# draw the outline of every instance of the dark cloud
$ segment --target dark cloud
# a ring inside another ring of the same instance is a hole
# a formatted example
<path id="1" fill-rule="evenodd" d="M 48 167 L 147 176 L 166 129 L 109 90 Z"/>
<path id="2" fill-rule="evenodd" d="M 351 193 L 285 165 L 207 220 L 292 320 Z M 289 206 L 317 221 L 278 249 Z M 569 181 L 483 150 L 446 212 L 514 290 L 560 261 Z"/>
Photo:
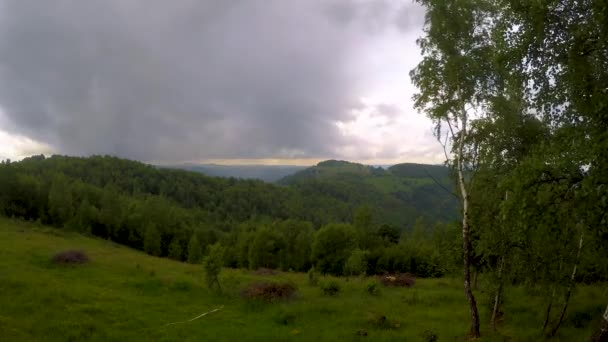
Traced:
<path id="1" fill-rule="evenodd" d="M 353 54 L 360 46 L 364 29 L 375 29 L 387 23 L 403 25 L 391 11 L 391 2 L 328 2 L 272 0 L 206 0 L 153 1 L 147 0 L 101 0 L 73 1 L 0 0 L 0 105 L 9 119 L 9 130 L 49 144 L 62 153 L 86 155 L 104 153 L 145 160 L 188 160 L 208 158 L 305 157 L 332 156 L 344 145 L 352 143 L 337 130 L 334 122 L 347 120 L 359 97 L 361 80 L 353 63 Z M 397 15 L 407 6 L 399 6 Z"/>

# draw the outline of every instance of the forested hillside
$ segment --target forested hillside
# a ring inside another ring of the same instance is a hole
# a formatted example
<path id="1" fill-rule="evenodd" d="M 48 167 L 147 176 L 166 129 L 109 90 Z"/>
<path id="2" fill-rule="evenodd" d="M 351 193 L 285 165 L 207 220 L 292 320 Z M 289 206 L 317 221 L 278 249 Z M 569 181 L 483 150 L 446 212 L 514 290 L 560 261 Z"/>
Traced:
<path id="1" fill-rule="evenodd" d="M 342 197 L 363 204 L 373 203 L 377 205 L 379 213 L 390 222 L 400 222 L 403 217 L 416 217 L 420 216 L 433 220 L 450 221 L 458 218 L 458 199 L 453 190 L 453 182 L 448 168 L 444 166 L 416 164 L 399 164 L 392 166 L 387 169 L 343 161 L 329 160 L 281 179 L 279 183 L 293 186 L 303 192 L 316 194 L 329 193 L 338 198 Z"/>
<path id="2" fill-rule="evenodd" d="M 226 266 L 283 268 L 305 271 L 318 262 L 323 272 L 344 274 L 347 260 L 355 250 L 360 250 L 358 272 L 409 271 L 422 275 L 438 275 L 447 271 L 453 260 L 451 247 L 444 252 L 451 255 L 441 261 L 431 243 L 440 244 L 452 239 L 447 219 L 455 214 L 436 215 L 442 208 L 434 208 L 433 196 L 438 205 L 451 196 L 446 190 L 427 193 L 418 190 L 427 186 L 434 187 L 429 178 L 397 177 L 382 169 L 372 168 L 378 175 L 362 177 L 342 170 L 353 168 L 368 169 L 362 165 L 339 162 L 321 163 L 318 168 L 332 171 L 337 177 L 296 181 L 288 185 L 275 185 L 256 180 L 208 177 L 198 173 L 181 170 L 161 169 L 137 162 L 106 156 L 83 158 L 56 156 L 46 158 L 41 155 L 10 163 L 4 161 L 0 167 L 0 211 L 5 216 L 36 220 L 62 228 L 101 237 L 157 255 L 196 262 L 205 254 L 209 245 L 219 242 L 229 248 L 225 261 Z M 410 244 L 416 248 L 406 249 L 398 247 L 397 243 Z M 336 249 L 335 243 L 340 243 L 342 247 Z"/>

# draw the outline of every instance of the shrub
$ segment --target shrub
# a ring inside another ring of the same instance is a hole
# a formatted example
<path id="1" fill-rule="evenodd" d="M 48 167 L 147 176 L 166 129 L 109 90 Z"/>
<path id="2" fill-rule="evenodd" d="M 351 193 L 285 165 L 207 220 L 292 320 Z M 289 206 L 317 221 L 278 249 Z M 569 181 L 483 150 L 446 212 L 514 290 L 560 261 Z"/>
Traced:
<path id="1" fill-rule="evenodd" d="M 368 281 L 365 288 L 367 293 L 371 295 L 378 295 L 380 290 L 379 285 L 379 283 L 375 280 L 372 280 Z"/>
<path id="2" fill-rule="evenodd" d="M 434 331 L 430 330 L 425 330 L 422 334 L 422 340 L 425 342 L 436 342 L 438 341 L 438 337 L 436 333 Z"/>
<path id="3" fill-rule="evenodd" d="M 224 250 L 222 246 L 217 243 L 210 246 L 209 249 L 209 255 L 205 259 L 203 265 L 205 276 L 205 280 L 209 288 L 217 287 L 218 290 L 221 290 L 219 279 L 219 275 L 222 269 L 223 261 Z"/>
<path id="4" fill-rule="evenodd" d="M 64 251 L 56 254 L 52 257 L 52 261 L 57 264 L 83 264 L 89 262 L 89 258 L 83 251 L 75 250 L 67 250 L 69 251 Z"/>
<path id="5" fill-rule="evenodd" d="M 250 285 L 241 292 L 241 297 L 248 299 L 261 300 L 269 303 L 293 298 L 296 292 L 296 286 L 290 283 L 266 282 L 258 282 Z"/>
<path id="6" fill-rule="evenodd" d="M 412 287 L 415 283 L 415 278 L 413 275 L 406 273 L 402 274 L 389 274 L 383 275 L 379 277 L 379 281 L 385 286 L 400 287 Z"/>
<path id="7" fill-rule="evenodd" d="M 340 285 L 337 281 L 333 280 L 328 280 L 320 283 L 320 287 L 324 295 L 334 296 L 335 295 L 340 291 Z"/>

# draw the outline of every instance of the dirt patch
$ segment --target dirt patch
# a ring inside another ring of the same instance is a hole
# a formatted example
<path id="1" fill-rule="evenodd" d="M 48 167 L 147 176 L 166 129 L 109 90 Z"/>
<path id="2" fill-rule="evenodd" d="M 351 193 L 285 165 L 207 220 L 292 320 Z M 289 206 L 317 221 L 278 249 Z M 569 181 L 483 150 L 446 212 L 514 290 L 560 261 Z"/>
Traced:
<path id="1" fill-rule="evenodd" d="M 389 274 L 383 275 L 378 278 L 380 283 L 381 283 L 385 286 L 400 287 L 410 287 L 414 285 L 416 281 L 415 277 L 407 272 L 402 274 Z"/>
<path id="2" fill-rule="evenodd" d="M 241 297 L 248 299 L 255 299 L 267 302 L 273 302 L 290 299 L 294 297 L 296 292 L 296 286 L 290 283 L 266 282 L 258 282 L 250 285 L 241 292 Z"/>
<path id="3" fill-rule="evenodd" d="M 90 260 L 86 253 L 82 251 L 78 250 L 69 250 L 65 251 L 55 254 L 51 259 L 53 263 L 58 264 L 64 264 L 71 265 L 84 264 L 89 262 Z"/>

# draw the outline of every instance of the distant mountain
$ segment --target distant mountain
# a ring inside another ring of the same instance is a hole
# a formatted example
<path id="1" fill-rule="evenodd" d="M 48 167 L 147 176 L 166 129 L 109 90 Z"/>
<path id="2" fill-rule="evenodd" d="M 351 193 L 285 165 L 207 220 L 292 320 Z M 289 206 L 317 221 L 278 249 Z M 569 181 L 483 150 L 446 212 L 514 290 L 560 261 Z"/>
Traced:
<path id="1" fill-rule="evenodd" d="M 274 182 L 299 171 L 304 170 L 307 166 L 273 165 L 229 165 L 207 164 L 179 164 L 181 165 L 162 166 L 198 172 L 208 176 L 223 177 L 232 177 L 242 179 L 257 179 L 269 182 Z"/>
<path id="2" fill-rule="evenodd" d="M 453 194 L 454 185 L 448 168 L 443 166 L 407 163 L 394 165 L 387 169 L 344 161 L 328 160 L 285 177 L 276 183 L 280 184 L 295 187 L 304 193 L 317 193 L 327 195 L 336 198 L 343 198 L 349 202 L 362 203 L 372 203 L 379 215 L 386 215 L 385 219 L 389 222 L 402 222 L 402 217 L 410 217 L 423 216 L 433 220 L 450 220 L 458 217 L 458 200 Z"/>

